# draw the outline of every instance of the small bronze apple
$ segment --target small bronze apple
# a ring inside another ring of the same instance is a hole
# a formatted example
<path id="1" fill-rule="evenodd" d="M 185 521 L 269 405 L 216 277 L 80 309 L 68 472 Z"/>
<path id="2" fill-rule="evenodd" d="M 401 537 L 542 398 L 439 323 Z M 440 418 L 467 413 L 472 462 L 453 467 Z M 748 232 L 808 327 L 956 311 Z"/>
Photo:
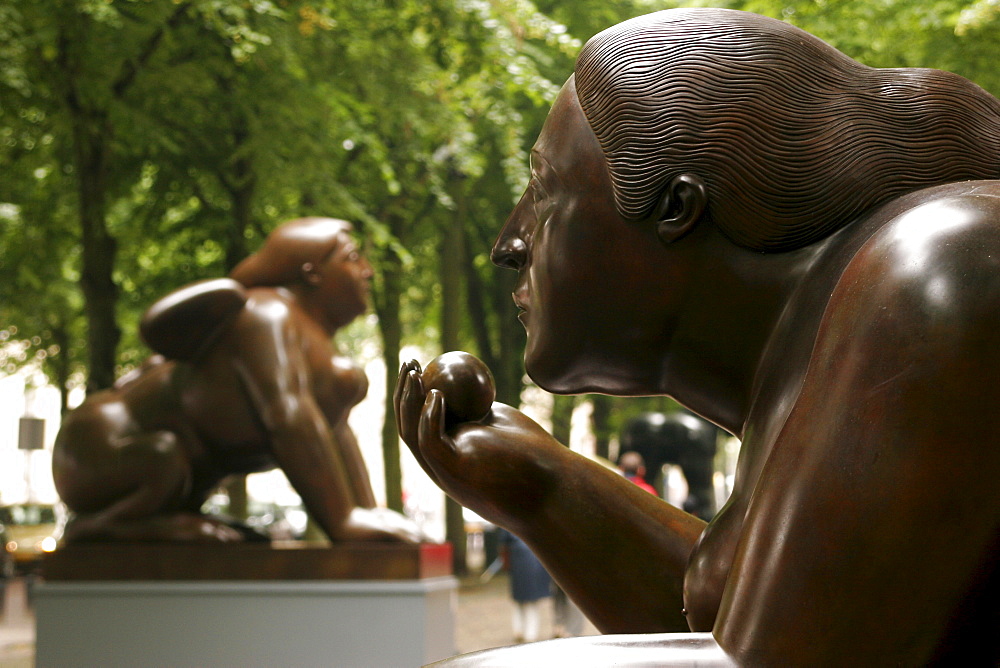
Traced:
<path id="1" fill-rule="evenodd" d="M 468 353 L 460 351 L 451 351 L 438 356 L 425 367 L 422 374 L 422 380 L 425 391 L 436 389 L 444 393 L 446 408 L 446 423 L 450 425 L 459 422 L 482 420 L 488 413 L 496 396 L 495 382 L 489 368 L 478 358 Z"/>

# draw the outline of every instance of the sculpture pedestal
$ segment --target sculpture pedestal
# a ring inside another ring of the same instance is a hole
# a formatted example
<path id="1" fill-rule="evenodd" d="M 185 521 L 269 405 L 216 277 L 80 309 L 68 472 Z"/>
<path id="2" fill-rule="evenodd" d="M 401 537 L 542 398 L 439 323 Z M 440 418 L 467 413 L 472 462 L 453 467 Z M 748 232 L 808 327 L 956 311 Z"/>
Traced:
<path id="1" fill-rule="evenodd" d="M 72 546 L 53 554 L 45 563 L 45 580 L 35 591 L 37 667 L 90 665 L 251 666 L 365 666 L 420 665 L 453 655 L 457 581 L 451 574 L 450 545 L 343 545 L 318 547 L 297 545 L 275 547 L 254 545 L 104 545 Z"/>

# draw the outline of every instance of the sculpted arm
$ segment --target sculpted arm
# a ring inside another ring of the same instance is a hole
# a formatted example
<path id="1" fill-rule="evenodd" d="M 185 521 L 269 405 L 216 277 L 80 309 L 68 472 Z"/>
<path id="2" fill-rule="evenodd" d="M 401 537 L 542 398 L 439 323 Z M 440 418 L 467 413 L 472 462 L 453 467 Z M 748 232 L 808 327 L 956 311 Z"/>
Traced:
<path id="1" fill-rule="evenodd" d="M 396 396 L 396 410 L 401 434 L 430 476 L 456 500 L 488 519 L 517 533 L 526 541 L 553 576 L 595 624 L 604 632 L 628 632 L 687 631 L 681 596 L 684 570 L 691 550 L 705 523 L 648 494 L 616 473 L 567 449 L 524 415 L 504 404 L 495 403 L 491 414 L 480 423 L 465 423 L 445 431 L 443 394 L 435 390 L 425 396 L 415 362 L 404 366 Z"/>
<path id="2" fill-rule="evenodd" d="M 311 370 L 288 306 L 276 300 L 253 302 L 237 323 L 239 350 L 236 361 L 241 379 L 267 434 L 272 455 L 302 499 L 310 514 L 330 537 L 338 538 L 347 517 L 354 506 L 348 474 L 337 452 L 335 434 L 315 399 L 310 386 Z"/>
<path id="3" fill-rule="evenodd" d="M 554 482 L 539 514 L 524 523 L 521 534 L 564 588 L 601 631 L 606 633 L 647 632 L 682 632 L 690 630 L 683 613 L 682 591 L 684 574 L 690 552 L 704 528 L 704 522 L 643 491 L 623 477 L 559 445 L 566 458 L 556 466 Z"/>

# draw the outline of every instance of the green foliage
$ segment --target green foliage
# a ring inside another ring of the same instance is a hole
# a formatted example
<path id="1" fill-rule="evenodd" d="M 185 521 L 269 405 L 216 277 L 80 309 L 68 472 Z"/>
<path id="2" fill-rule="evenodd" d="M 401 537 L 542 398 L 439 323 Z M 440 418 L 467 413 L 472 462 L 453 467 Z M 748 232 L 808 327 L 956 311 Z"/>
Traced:
<path id="1" fill-rule="evenodd" d="M 86 317 L 93 308 L 80 289 L 89 242 L 84 223 L 96 217 L 108 239 L 116 323 L 124 334 L 115 358 L 121 373 L 148 354 L 135 333 L 140 313 L 155 298 L 190 281 L 224 274 L 282 220 L 303 215 L 329 215 L 353 220 L 377 268 L 376 300 L 383 315 L 398 296 L 402 341 L 432 349 L 437 344 L 442 304 L 437 269 L 442 236 L 461 233 L 462 267 L 460 345 L 508 368 L 509 383 L 519 383 L 522 334 L 509 299 L 511 273 L 495 269 L 487 258 L 492 241 L 527 179 L 526 154 L 583 41 L 609 25 L 643 13 L 676 6 L 712 6 L 751 10 L 793 22 L 871 66 L 928 66 L 957 71 L 998 95 L 1000 76 L 993 61 L 1000 45 L 1000 4 L 993 0 L 574 0 L 245 0 L 10 0 L 0 5 L 0 238 L 0 336 L 28 342 L 0 362 L 0 372 L 33 360 L 61 385 L 87 368 Z M 398 292 L 381 278 L 395 271 L 405 278 Z M 80 173 L 85 164 L 100 165 L 96 173 Z"/>
<path id="2" fill-rule="evenodd" d="M 855 59 L 874 67 L 929 67 L 953 71 L 977 83 L 995 95 L 1000 94 L 1000 76 L 995 67 L 995 56 L 1000 46 L 1000 5 L 994 0 L 936 0 L 929 2 L 914 0 L 748 0 L 734 3 L 734 7 L 786 20 L 818 36 Z"/>

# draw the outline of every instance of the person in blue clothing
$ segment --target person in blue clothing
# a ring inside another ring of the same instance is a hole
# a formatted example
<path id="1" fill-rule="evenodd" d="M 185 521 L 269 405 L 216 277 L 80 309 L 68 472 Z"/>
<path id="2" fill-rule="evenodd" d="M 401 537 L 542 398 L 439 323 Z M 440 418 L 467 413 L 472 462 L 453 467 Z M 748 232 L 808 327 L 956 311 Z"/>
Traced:
<path id="1" fill-rule="evenodd" d="M 501 529 L 500 538 L 501 556 L 509 574 L 511 596 L 515 604 L 513 611 L 512 624 L 515 642 L 533 642 L 539 639 L 541 620 L 540 608 L 541 601 L 551 595 L 551 577 L 542 564 L 523 541 L 512 533 Z"/>

